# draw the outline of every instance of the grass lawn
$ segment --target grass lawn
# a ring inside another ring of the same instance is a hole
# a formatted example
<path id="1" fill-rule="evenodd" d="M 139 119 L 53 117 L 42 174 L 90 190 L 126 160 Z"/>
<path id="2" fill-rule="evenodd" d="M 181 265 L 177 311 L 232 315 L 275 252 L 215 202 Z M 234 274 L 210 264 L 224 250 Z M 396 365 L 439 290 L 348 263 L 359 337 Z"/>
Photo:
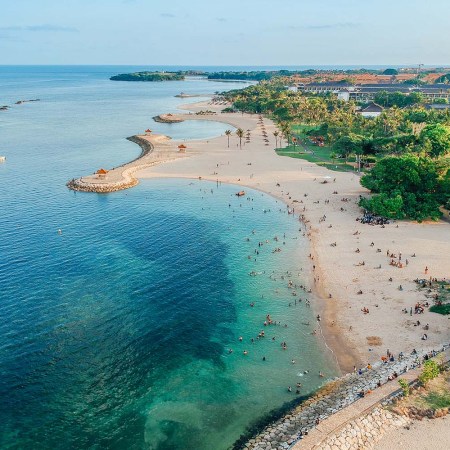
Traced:
<path id="1" fill-rule="evenodd" d="M 344 172 L 354 172 L 355 170 L 353 167 L 345 163 L 345 161 L 339 159 L 331 160 L 330 155 L 331 151 L 329 147 L 310 146 L 302 146 L 296 145 L 295 149 L 292 145 L 287 147 L 276 149 L 277 154 L 281 156 L 286 156 L 294 158 L 300 158 L 324 167 L 330 170 Z M 305 150 L 306 147 L 309 150 Z"/>
<path id="2" fill-rule="evenodd" d="M 291 145 L 287 147 L 276 149 L 277 155 L 303 159 L 321 166 L 333 171 L 348 172 L 353 172 L 356 170 L 350 165 L 345 163 L 345 161 L 338 159 L 333 160 L 330 158 L 331 148 L 326 146 L 322 147 L 310 144 L 309 141 L 309 137 L 305 134 L 306 132 L 317 128 L 316 126 L 301 124 L 294 124 L 290 126 L 292 134 L 298 139 L 302 141 L 302 143 L 295 146 Z"/>
<path id="3" fill-rule="evenodd" d="M 421 409 L 428 409 L 437 410 L 437 409 L 450 407 L 450 373 L 447 371 L 442 373 L 436 378 L 430 381 L 424 389 L 412 393 L 412 395 L 401 400 L 401 405 L 408 407 L 412 406 Z"/>

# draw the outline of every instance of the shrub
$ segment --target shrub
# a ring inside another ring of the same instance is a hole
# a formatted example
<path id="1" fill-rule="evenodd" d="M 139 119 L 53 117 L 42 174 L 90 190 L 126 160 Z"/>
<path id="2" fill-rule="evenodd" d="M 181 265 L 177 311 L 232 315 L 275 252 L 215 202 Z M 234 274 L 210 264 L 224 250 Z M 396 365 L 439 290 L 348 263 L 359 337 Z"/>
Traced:
<path id="1" fill-rule="evenodd" d="M 427 360 L 424 364 L 422 372 L 419 376 L 418 378 L 420 382 L 424 385 L 425 385 L 430 381 L 437 377 L 439 375 L 440 371 L 438 363 L 432 360 Z"/>
<path id="2" fill-rule="evenodd" d="M 405 397 L 409 396 L 410 392 L 410 387 L 408 381 L 404 379 L 399 379 L 398 382 L 402 390 L 403 394 Z"/>
<path id="3" fill-rule="evenodd" d="M 450 313 L 450 303 L 448 303 L 444 304 L 431 306 L 429 310 L 432 312 L 433 312 L 444 315 L 449 315 Z"/>

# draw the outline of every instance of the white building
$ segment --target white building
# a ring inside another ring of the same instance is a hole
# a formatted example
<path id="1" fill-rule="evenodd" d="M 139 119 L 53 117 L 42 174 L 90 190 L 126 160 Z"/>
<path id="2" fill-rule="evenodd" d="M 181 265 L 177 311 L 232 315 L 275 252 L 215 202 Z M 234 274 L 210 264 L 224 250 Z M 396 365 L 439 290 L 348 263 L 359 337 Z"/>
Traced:
<path id="1" fill-rule="evenodd" d="M 365 107 L 358 111 L 363 117 L 370 118 L 378 117 L 383 111 L 384 109 L 383 107 L 373 102 L 371 102 Z"/>

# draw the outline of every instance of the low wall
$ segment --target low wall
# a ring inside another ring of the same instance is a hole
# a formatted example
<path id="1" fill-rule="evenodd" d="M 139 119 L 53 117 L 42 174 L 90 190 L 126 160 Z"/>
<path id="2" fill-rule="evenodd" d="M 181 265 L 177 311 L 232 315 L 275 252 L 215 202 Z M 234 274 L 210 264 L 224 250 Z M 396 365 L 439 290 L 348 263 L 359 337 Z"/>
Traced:
<path id="1" fill-rule="evenodd" d="M 336 434 L 331 436 L 313 449 L 318 450 L 339 450 L 343 449 L 350 450 L 370 449 L 390 430 L 406 426 L 412 421 L 408 418 L 398 415 L 380 407 L 376 407 L 370 413 L 351 421 Z"/>
<path id="2" fill-rule="evenodd" d="M 391 362 L 374 364 L 372 369 L 366 370 L 361 374 L 349 374 L 339 379 L 333 381 L 319 390 L 316 394 L 286 415 L 265 428 L 257 435 L 250 439 L 245 440 L 242 438 L 234 444 L 233 450 L 247 449 L 252 450 L 289 449 L 320 422 L 350 405 L 361 398 L 359 393 L 377 390 L 378 384 L 383 385 L 387 383 L 389 377 L 396 373 L 400 375 L 410 370 L 420 366 L 427 352 L 423 352 L 409 355 Z M 448 344 L 438 352 L 433 351 L 429 354 L 435 355 L 446 349 Z"/>

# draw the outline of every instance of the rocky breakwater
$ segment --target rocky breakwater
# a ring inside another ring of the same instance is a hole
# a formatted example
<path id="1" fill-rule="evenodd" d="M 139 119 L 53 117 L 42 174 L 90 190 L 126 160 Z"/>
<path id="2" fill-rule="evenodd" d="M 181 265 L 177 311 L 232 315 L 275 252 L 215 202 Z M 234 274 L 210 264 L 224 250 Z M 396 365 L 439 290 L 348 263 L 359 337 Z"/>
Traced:
<path id="1" fill-rule="evenodd" d="M 138 184 L 138 179 L 133 174 L 138 170 L 155 164 L 155 161 L 149 158 L 153 150 L 153 145 L 149 140 L 144 137 L 135 135 L 127 138 L 130 141 L 138 144 L 141 148 L 141 154 L 135 159 L 123 165 L 108 171 L 101 169 L 92 175 L 70 180 L 66 185 L 70 189 L 77 191 L 100 193 L 107 193 L 130 188 Z"/>
<path id="2" fill-rule="evenodd" d="M 154 122 L 167 123 L 179 123 L 184 121 L 185 120 L 180 117 L 169 113 L 167 114 L 161 114 L 153 117 Z"/>
<path id="3" fill-rule="evenodd" d="M 253 450 L 281 450 L 291 448 L 323 420 L 352 404 L 366 394 L 389 382 L 394 378 L 421 365 L 425 356 L 431 352 L 424 351 L 400 357 L 384 363 L 379 362 L 372 366 L 332 381 L 326 385 L 310 398 L 294 408 L 287 414 L 264 428 L 250 440 L 249 435 L 254 429 L 247 434 L 242 436 L 233 446 L 234 450 L 246 449 Z M 438 353 L 432 351 L 432 356 Z"/>

